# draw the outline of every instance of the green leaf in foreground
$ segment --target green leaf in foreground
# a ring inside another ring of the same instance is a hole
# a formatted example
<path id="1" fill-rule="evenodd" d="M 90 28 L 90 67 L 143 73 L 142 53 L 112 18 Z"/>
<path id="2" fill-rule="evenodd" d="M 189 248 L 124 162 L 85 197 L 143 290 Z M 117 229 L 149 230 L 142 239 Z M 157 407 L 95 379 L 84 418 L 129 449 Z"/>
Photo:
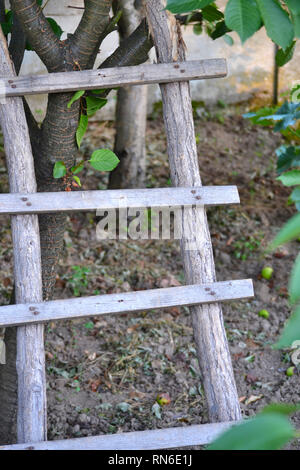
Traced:
<path id="1" fill-rule="evenodd" d="M 96 112 L 104 106 L 106 105 L 107 101 L 107 99 L 102 98 L 95 96 L 87 96 L 86 99 L 87 116 L 89 117 L 93 116 Z"/>
<path id="2" fill-rule="evenodd" d="M 288 187 L 291 186 L 300 185 L 300 170 L 292 170 L 283 174 L 276 179 L 280 181 L 284 184 L 284 185 Z"/>
<path id="3" fill-rule="evenodd" d="M 300 38 L 300 13 L 296 15 L 292 14 L 293 23 L 295 32 L 295 36 L 296 38 Z"/>
<path id="4" fill-rule="evenodd" d="M 230 35 L 226 34 L 223 37 L 223 38 L 227 45 L 232 46 L 234 44 L 234 40 L 233 39 Z"/>
<path id="5" fill-rule="evenodd" d="M 267 413 L 262 413 L 253 418 L 246 421 L 238 425 L 235 425 L 229 430 L 223 434 L 213 443 L 207 448 L 210 450 L 274 450 L 279 449 L 295 436 L 295 430 L 285 415 L 279 412 L 269 412 Z"/>
<path id="6" fill-rule="evenodd" d="M 295 203 L 296 209 L 297 207 L 298 212 L 300 212 L 300 186 L 297 186 L 292 192 L 290 196 L 290 200 Z"/>
<path id="7" fill-rule="evenodd" d="M 291 218 L 281 230 L 271 244 L 270 249 L 274 249 L 283 244 L 293 240 L 297 238 L 300 234 L 300 214 L 297 214 Z"/>
<path id="8" fill-rule="evenodd" d="M 300 307 L 299 305 L 293 314 L 288 321 L 278 342 L 274 345 L 274 349 L 279 349 L 291 346 L 294 341 L 299 340 L 300 336 Z"/>
<path id="9" fill-rule="evenodd" d="M 73 175 L 73 177 L 76 183 L 81 187 L 81 182 L 80 178 L 75 175 Z"/>
<path id="10" fill-rule="evenodd" d="M 300 410 L 300 406 L 299 404 L 295 405 L 296 404 L 282 403 L 270 403 L 269 405 L 265 406 L 263 410 L 260 412 L 263 414 L 272 412 L 279 413 L 285 415 L 289 415 L 293 413 L 295 413 Z"/>
<path id="11" fill-rule="evenodd" d="M 291 45 L 294 37 L 294 29 L 289 17 L 288 13 L 281 7 L 280 3 L 275 0 L 256 0 L 262 17 L 265 25 L 268 36 L 277 44 L 284 50 Z"/>
<path id="12" fill-rule="evenodd" d="M 226 33 L 231 31 L 226 25 L 224 20 L 217 22 L 215 29 L 211 32 L 210 37 L 214 40 L 225 35 Z"/>
<path id="13" fill-rule="evenodd" d="M 204 8 L 208 5 L 214 2 L 214 0 L 168 0 L 166 9 L 167 9 L 173 13 L 185 13 Z"/>
<path id="14" fill-rule="evenodd" d="M 276 154 L 278 158 L 277 163 L 277 171 L 279 174 L 294 167 L 300 167 L 300 147 L 298 146 L 285 146 L 283 145 L 276 150 Z"/>
<path id="15" fill-rule="evenodd" d="M 285 2 L 290 10 L 293 14 L 300 14 L 300 4 L 299 0 L 285 0 Z"/>
<path id="16" fill-rule="evenodd" d="M 108 149 L 100 149 L 95 151 L 94 151 L 89 161 L 92 167 L 99 171 L 111 171 L 116 168 L 119 162 L 119 160 L 115 153 Z"/>
<path id="17" fill-rule="evenodd" d="M 270 126 L 270 123 L 269 118 L 265 120 L 261 119 L 266 116 L 268 116 L 267 117 L 276 112 L 277 108 L 278 107 L 265 107 L 261 108 L 256 111 L 247 113 L 242 115 L 243 118 L 250 119 L 252 123 L 256 125 L 258 124 L 264 126 Z"/>
<path id="18" fill-rule="evenodd" d="M 58 162 L 56 162 L 53 169 L 53 177 L 57 179 L 65 176 L 67 172 L 66 166 L 65 166 L 64 162 L 60 161 Z"/>
<path id="19" fill-rule="evenodd" d="M 289 284 L 290 301 L 293 305 L 294 304 L 298 303 L 300 300 L 300 254 L 299 254 L 293 267 Z M 300 324 L 299 327 L 299 338 L 297 339 L 300 339 Z"/>
<path id="20" fill-rule="evenodd" d="M 256 2 L 253 0 L 229 0 L 226 7 L 225 12 L 225 21 L 228 28 L 237 32 L 242 42 L 243 43 L 257 31 L 260 27 L 262 23 L 261 17 Z"/>
<path id="21" fill-rule="evenodd" d="M 276 64 L 280 67 L 281 67 L 288 63 L 293 57 L 295 49 L 296 41 L 293 41 L 291 45 L 284 51 L 283 49 L 279 49 L 276 55 Z"/>
<path id="22" fill-rule="evenodd" d="M 224 18 L 224 14 L 213 5 L 208 5 L 208 6 L 202 9 L 202 15 L 203 19 L 211 23 L 216 21 L 223 20 Z"/>
<path id="23" fill-rule="evenodd" d="M 82 161 L 81 161 L 76 165 L 71 168 L 71 172 L 76 175 L 77 174 L 83 170 L 85 162 L 83 159 Z"/>
<path id="24" fill-rule="evenodd" d="M 78 126 L 76 133 L 76 139 L 78 147 L 79 149 L 84 136 L 88 127 L 88 116 L 83 114 L 81 114 Z"/>
<path id="25" fill-rule="evenodd" d="M 76 92 L 68 103 L 67 106 L 69 109 L 72 105 L 72 104 L 83 96 L 85 92 L 84 90 L 80 90 Z"/>

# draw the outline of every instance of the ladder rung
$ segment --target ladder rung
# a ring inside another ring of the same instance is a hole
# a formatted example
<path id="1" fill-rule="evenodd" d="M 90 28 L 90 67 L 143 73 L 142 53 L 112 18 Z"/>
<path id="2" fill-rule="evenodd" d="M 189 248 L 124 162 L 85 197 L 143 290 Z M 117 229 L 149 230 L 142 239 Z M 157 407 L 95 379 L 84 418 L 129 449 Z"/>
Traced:
<path id="1" fill-rule="evenodd" d="M 46 441 L 35 443 L 27 443 L 2 446 L 0 450 L 149 450 L 175 448 L 188 446 L 205 445 L 210 443 L 223 432 L 240 422 L 222 422 L 220 423 L 212 423 L 200 425 L 195 425 L 154 430 L 129 432 L 115 434 L 63 440 Z"/>
<path id="2" fill-rule="evenodd" d="M 226 59 L 219 59 L 210 59 L 178 63 L 158 64 L 144 64 L 136 66 L 120 67 L 70 72 L 14 77 L 7 79 L 3 78 L 1 82 L 0 93 L 0 98 L 24 95 L 28 95 L 46 93 L 55 93 L 106 88 L 111 88 L 129 85 L 136 85 L 194 80 L 225 77 L 227 73 Z"/>
<path id="3" fill-rule="evenodd" d="M 167 288 L 111 294 L 51 301 L 40 303 L 17 304 L 0 307 L 0 327 L 6 327 L 16 325 L 39 323 L 56 320 L 79 318 L 109 314 L 123 313 L 127 313 L 179 306 L 186 306 L 230 300 L 250 298 L 254 296 L 253 285 L 251 278 L 246 280 L 236 280 L 197 285 L 199 284 Z"/>
<path id="4" fill-rule="evenodd" d="M 194 205 L 201 205 L 210 206 L 222 204 L 232 204 L 239 203 L 240 201 L 236 186 L 206 186 L 208 187 L 170 188 L 138 189 L 85 191 L 57 192 L 22 194 L 14 194 L 12 193 L 0 195 L 0 214 L 15 214 L 48 213 L 62 211 L 66 212 L 77 211 L 91 211 L 99 209 L 116 209 L 122 207 L 134 208 L 151 207 L 174 207 Z"/>

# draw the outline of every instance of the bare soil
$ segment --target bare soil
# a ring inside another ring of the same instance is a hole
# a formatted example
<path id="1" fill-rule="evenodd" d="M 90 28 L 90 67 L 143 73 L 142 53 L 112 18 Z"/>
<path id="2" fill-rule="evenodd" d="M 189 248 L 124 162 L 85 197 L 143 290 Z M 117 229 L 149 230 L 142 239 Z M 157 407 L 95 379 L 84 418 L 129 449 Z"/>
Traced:
<path id="1" fill-rule="evenodd" d="M 269 129 L 255 126 L 241 117 L 244 107 L 202 110 L 195 122 L 202 178 L 205 185 L 237 184 L 242 201 L 239 206 L 218 207 L 208 210 L 218 280 L 253 278 L 256 296 L 254 300 L 224 303 L 224 317 L 243 416 L 252 416 L 268 404 L 274 402 L 299 403 L 299 373 L 287 378 L 285 371 L 292 365 L 290 350 L 280 351 L 272 349 L 290 312 L 287 296 L 288 277 L 299 248 L 297 241 L 272 254 L 266 254 L 265 249 L 273 236 L 295 211 L 287 202 L 290 191 L 276 180 L 276 159 L 274 151 L 282 142 L 282 137 Z M 206 423 L 207 411 L 196 354 L 188 308 L 172 308 L 164 310 L 46 324 L 46 349 L 48 384 L 48 409 L 49 439 L 57 439 Z M 174 286 L 185 284 L 178 242 L 173 240 L 96 241 L 97 216 L 77 213 L 68 218 L 64 252 L 60 263 L 54 298 L 60 298 Z M 162 117 L 158 108 L 148 123 L 147 142 L 148 166 L 147 187 L 164 187 L 170 184 Z M 0 303 L 8 303 L 13 284 L 11 238 L 8 217 L 1 217 L 1 244 Z M 114 124 L 107 123 L 92 123 L 82 151 L 89 157 L 94 148 L 113 146 Z M 106 189 L 107 176 L 88 169 L 82 177 L 84 189 Z M 169 393 L 172 402 L 161 410 L 161 416 L 154 414 L 153 407 L 159 392 Z M 0 164 L 0 192 L 8 191 L 3 153 Z M 268 281 L 261 278 L 261 269 L 266 265 L 274 267 L 274 276 Z M 268 309 L 269 319 L 258 317 L 260 309 Z M 287 449 L 300 449 L 299 440 L 288 445 Z M 291 419 L 300 429 L 300 413 Z"/>

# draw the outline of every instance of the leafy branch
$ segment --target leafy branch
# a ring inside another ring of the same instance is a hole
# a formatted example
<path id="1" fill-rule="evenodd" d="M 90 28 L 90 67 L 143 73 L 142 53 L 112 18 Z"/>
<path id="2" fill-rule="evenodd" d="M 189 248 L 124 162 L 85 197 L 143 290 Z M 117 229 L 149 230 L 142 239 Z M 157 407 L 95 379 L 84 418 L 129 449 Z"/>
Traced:
<path id="1" fill-rule="evenodd" d="M 71 192 L 71 186 L 76 187 L 81 186 L 81 182 L 79 177 L 76 175 L 84 169 L 86 163 L 89 163 L 95 170 L 103 172 L 108 172 L 114 170 L 119 163 L 119 160 L 115 153 L 108 149 L 98 149 L 93 152 L 90 159 L 86 161 L 84 159 L 70 169 L 68 170 L 64 162 L 60 161 L 56 162 L 53 169 L 53 177 L 57 179 L 63 178 L 66 185 L 66 190 Z"/>
<path id="2" fill-rule="evenodd" d="M 242 42 L 243 43 L 252 36 L 263 26 L 265 27 L 267 34 L 272 41 L 280 47 L 277 54 L 276 59 L 278 66 L 282 66 L 292 59 L 295 49 L 296 39 L 300 37 L 300 2 L 297 0 L 285 0 L 285 2 L 277 0 L 228 0 L 224 15 L 219 9 L 216 1 L 210 0 L 168 0 L 166 8 L 174 14 L 190 13 L 190 19 L 195 12 L 201 12 L 202 16 L 206 23 L 205 28 L 206 33 L 213 39 L 223 37 L 229 44 L 233 44 L 233 39 L 228 33 L 232 31 L 237 32 Z M 203 30 L 203 21 L 201 20 L 194 24 L 194 33 L 201 34 Z"/>

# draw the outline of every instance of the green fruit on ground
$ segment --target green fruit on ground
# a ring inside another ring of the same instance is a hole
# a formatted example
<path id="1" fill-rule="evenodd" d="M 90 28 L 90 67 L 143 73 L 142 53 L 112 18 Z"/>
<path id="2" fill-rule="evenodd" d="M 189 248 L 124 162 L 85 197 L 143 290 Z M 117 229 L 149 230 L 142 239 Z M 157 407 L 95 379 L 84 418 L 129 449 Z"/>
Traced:
<path id="1" fill-rule="evenodd" d="M 269 317 L 269 312 L 267 310 L 263 309 L 259 311 L 258 315 L 261 317 L 268 319 Z"/>
<path id="2" fill-rule="evenodd" d="M 160 393 L 159 395 L 158 393 L 156 400 L 158 404 L 162 406 L 167 405 L 171 402 L 171 399 L 168 393 Z"/>
<path id="3" fill-rule="evenodd" d="M 272 276 L 273 272 L 273 268 L 268 266 L 266 267 L 264 267 L 261 272 L 261 276 L 265 279 L 269 280 Z"/>
<path id="4" fill-rule="evenodd" d="M 286 371 L 286 375 L 289 376 L 289 377 L 294 375 L 294 367 L 292 366 L 293 367 L 289 367 Z"/>

